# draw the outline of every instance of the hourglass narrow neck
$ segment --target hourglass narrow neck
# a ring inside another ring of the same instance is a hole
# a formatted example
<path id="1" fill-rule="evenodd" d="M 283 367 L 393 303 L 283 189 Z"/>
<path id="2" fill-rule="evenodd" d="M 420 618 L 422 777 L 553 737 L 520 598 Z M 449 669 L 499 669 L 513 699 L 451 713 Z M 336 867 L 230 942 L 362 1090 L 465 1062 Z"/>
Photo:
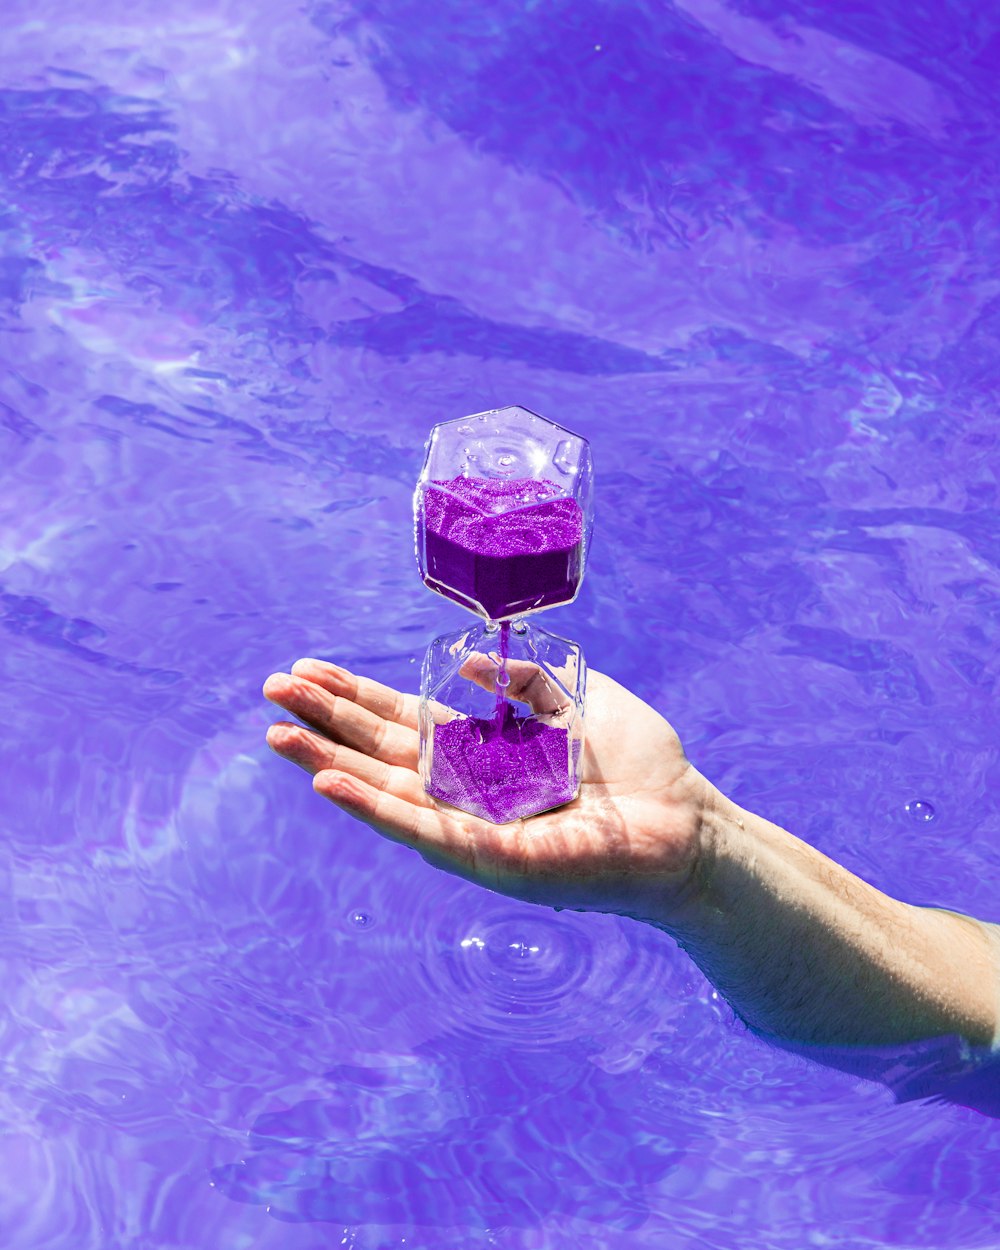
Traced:
<path id="1" fill-rule="evenodd" d="M 495 726 L 498 732 L 503 725 L 506 708 L 507 691 L 511 680 L 508 664 L 510 653 L 510 639 L 511 623 L 508 619 L 499 623 L 498 635 L 499 633 L 498 646 L 499 659 L 495 683 L 496 687 Z"/>

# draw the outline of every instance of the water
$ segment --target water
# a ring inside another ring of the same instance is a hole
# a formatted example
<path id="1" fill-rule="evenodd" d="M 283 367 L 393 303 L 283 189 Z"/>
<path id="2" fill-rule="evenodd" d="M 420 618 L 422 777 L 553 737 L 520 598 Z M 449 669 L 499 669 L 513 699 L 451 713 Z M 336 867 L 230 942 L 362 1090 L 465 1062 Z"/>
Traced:
<path id="1" fill-rule="evenodd" d="M 580 640 L 591 664 L 631 686 L 670 717 L 699 768 L 734 796 L 901 897 L 998 917 L 996 682 L 1000 616 L 996 403 L 1000 382 L 999 19 L 988 5 L 687 0 L 680 3 L 304 4 L 9 0 L 4 10 L 0 166 L 5 192 L 0 290 L 0 582 L 6 783 L 0 805 L 3 951 L 0 1227 L 10 1250 L 318 1250 L 327 1246 L 584 1250 L 996 1246 L 998 1120 L 954 1101 L 896 1103 L 884 1085 L 766 1047 L 744 1032 L 668 938 L 623 920 L 531 909 L 448 878 L 321 803 L 300 773 L 265 752 L 261 679 L 301 655 L 324 655 L 411 690 L 425 642 L 465 617 L 421 586 L 412 563 L 411 499 L 426 431 L 438 420 L 518 401 L 587 436 L 594 448 L 598 513 L 587 576 L 574 607 L 550 623 Z M 935 820 L 914 822 L 904 806 L 918 797 Z"/>

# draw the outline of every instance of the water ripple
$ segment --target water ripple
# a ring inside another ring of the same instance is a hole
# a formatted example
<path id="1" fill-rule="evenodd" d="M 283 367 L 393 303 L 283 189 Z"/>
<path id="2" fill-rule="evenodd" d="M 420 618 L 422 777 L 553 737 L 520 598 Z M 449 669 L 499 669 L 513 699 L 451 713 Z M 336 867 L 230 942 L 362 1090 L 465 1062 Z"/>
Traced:
<path id="1" fill-rule="evenodd" d="M 491 1039 L 520 1048 L 546 1047 L 571 1040 L 606 1041 L 616 1031 L 608 1016 L 624 1018 L 646 999 L 651 984 L 657 983 L 669 995 L 669 957 L 664 940 L 662 949 L 606 918 L 572 916 L 491 898 L 473 909 L 418 910 L 416 926 L 428 925 L 419 970 L 421 981 L 439 1005 L 441 1031 L 487 1042 Z"/>

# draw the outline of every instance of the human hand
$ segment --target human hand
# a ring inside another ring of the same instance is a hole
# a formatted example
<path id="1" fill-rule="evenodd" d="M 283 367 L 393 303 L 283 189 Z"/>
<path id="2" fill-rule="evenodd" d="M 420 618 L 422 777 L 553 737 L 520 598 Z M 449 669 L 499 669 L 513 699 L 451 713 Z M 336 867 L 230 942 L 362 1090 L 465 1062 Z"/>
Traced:
<path id="1" fill-rule="evenodd" d="M 552 906 L 661 919 L 695 886 L 704 810 L 711 788 L 688 762 L 676 733 L 663 717 L 615 681 L 591 670 L 587 679 L 587 731 L 579 796 L 561 808 L 499 826 L 439 804 L 425 794 L 418 771 L 418 699 L 324 661 L 304 658 L 293 665 L 292 674 L 276 673 L 265 682 L 264 696 L 305 723 L 278 722 L 269 729 L 267 741 L 275 752 L 313 774 L 313 789 L 385 836 L 417 849 L 428 862 L 504 894 Z M 538 683 L 513 670 L 509 697 L 535 705 Z M 469 672 L 470 679 L 483 681 L 481 673 Z"/>

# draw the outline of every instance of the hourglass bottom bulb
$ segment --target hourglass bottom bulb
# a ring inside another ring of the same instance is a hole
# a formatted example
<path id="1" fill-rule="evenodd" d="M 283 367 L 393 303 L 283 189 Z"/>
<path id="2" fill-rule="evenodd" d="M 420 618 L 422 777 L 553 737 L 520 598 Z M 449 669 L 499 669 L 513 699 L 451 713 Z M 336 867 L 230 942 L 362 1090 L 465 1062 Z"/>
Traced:
<path id="1" fill-rule="evenodd" d="M 475 628 L 434 640 L 425 657 L 421 701 L 421 772 L 428 795 L 498 825 L 571 802 L 578 792 L 583 743 L 584 663 L 576 644 L 518 621 L 512 634 L 509 624 Z"/>
<path id="2" fill-rule="evenodd" d="M 539 722 L 530 716 L 519 716 L 507 702 L 499 718 L 461 717 L 435 727 L 433 755 L 427 791 L 431 796 L 491 822 L 501 824 L 562 805 L 575 797 L 579 743 L 570 743 L 567 730 Z"/>

